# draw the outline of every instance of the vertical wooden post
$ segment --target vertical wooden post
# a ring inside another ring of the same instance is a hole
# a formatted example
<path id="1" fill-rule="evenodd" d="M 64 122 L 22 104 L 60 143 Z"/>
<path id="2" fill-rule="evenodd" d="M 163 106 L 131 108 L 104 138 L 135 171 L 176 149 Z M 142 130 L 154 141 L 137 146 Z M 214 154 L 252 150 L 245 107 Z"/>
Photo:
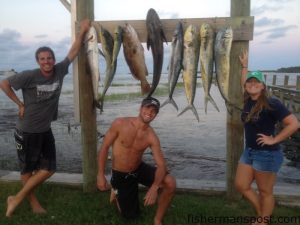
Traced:
<path id="1" fill-rule="evenodd" d="M 97 166 L 96 162 L 97 148 L 96 115 L 96 111 L 93 105 L 92 80 L 86 69 L 86 56 L 83 47 L 74 63 L 73 62 L 74 84 L 78 86 L 78 94 L 79 108 L 81 127 L 81 137 L 82 149 L 83 161 L 82 165 L 83 175 L 83 192 L 91 192 L 96 191 L 96 180 Z M 85 18 L 89 18 L 92 22 L 94 19 L 94 0 L 71 0 L 71 8 L 73 37 L 75 37 L 77 30 L 78 32 L 79 22 Z M 74 93 L 76 93 L 75 88 L 74 86 Z"/>
<path id="2" fill-rule="evenodd" d="M 296 90 L 300 90 L 300 76 L 297 76 L 296 83 Z"/>
<path id="3" fill-rule="evenodd" d="M 284 87 L 288 88 L 288 86 L 289 76 L 287 75 L 285 75 L 284 80 Z"/>
<path id="4" fill-rule="evenodd" d="M 276 85 L 277 75 L 273 75 L 273 79 L 272 84 L 274 87 Z"/>
<path id="5" fill-rule="evenodd" d="M 227 113 L 227 157 L 227 169 L 226 173 L 227 197 L 230 199 L 235 199 L 240 196 L 237 192 L 234 187 L 234 182 L 238 161 L 244 146 L 243 126 L 240 119 L 240 110 L 233 108 L 232 114 Z M 233 104 L 237 106 L 242 107 L 243 98 L 242 91 L 240 83 L 242 69 L 239 60 L 239 55 L 241 54 L 241 50 L 248 50 L 249 46 L 249 41 L 234 41 L 232 44 L 230 60 L 229 101 Z M 250 16 L 250 0 L 231 0 L 231 17 L 242 16 Z"/>

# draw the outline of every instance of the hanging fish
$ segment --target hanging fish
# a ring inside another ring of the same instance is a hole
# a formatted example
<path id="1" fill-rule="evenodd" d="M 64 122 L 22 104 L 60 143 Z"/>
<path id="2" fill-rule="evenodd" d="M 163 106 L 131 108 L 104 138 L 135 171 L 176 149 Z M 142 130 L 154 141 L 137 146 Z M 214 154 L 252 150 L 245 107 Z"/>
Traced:
<path id="1" fill-rule="evenodd" d="M 103 39 L 102 49 L 103 48 L 106 61 L 106 73 L 103 90 L 101 96 L 100 100 L 101 112 L 103 112 L 104 99 L 105 95 L 113 80 L 116 70 L 117 63 L 117 59 L 120 49 L 122 42 L 122 28 L 119 26 L 117 26 L 114 32 L 114 38 L 110 35 L 108 31 L 104 30 L 103 28 L 101 29 L 103 34 L 99 36 L 101 36 L 101 43 Z"/>
<path id="2" fill-rule="evenodd" d="M 163 63 L 163 55 L 164 51 L 163 46 L 163 41 L 167 41 L 163 29 L 162 24 L 160 20 L 158 15 L 155 10 L 151 8 L 148 12 L 147 14 L 146 21 L 146 25 L 148 34 L 147 39 L 147 49 L 151 48 L 153 59 L 153 78 L 150 93 L 149 91 L 148 96 L 151 96 L 154 92 L 160 80 Z"/>
<path id="3" fill-rule="evenodd" d="M 124 28 L 123 29 L 123 48 L 125 59 L 128 65 L 133 76 L 141 82 L 141 88 L 142 94 L 147 94 L 150 90 L 150 86 L 146 78 L 146 75 L 148 75 L 148 71 L 145 63 L 144 50 L 144 49 L 140 41 L 136 32 L 133 27 L 129 24 L 126 24 Z"/>
<path id="4" fill-rule="evenodd" d="M 86 34 L 85 36 L 84 43 L 85 51 L 87 55 L 87 60 L 89 67 L 90 73 L 92 77 L 93 94 L 94 98 L 94 105 L 98 108 L 100 108 L 99 99 L 99 95 L 98 90 L 100 77 L 99 64 L 99 52 L 97 34 L 96 30 L 92 25 L 89 30 Z"/>
<path id="5" fill-rule="evenodd" d="M 185 91 L 188 102 L 188 104 L 186 108 L 184 108 L 182 112 L 177 115 L 179 116 L 181 115 L 188 110 L 192 110 L 192 111 L 196 117 L 196 118 L 199 123 L 199 118 L 198 114 L 194 105 L 194 100 L 196 92 L 197 78 L 197 71 L 199 59 L 200 42 L 199 37 L 199 31 L 197 27 L 193 25 L 189 25 L 184 34 L 184 42 L 183 65 L 183 79 Z"/>
<path id="6" fill-rule="evenodd" d="M 183 55 L 183 27 L 181 22 L 180 21 L 177 25 L 173 35 L 172 41 L 171 56 L 169 65 L 168 78 L 168 86 L 169 94 L 168 99 L 160 106 L 162 107 L 167 104 L 170 103 L 174 106 L 177 111 L 178 111 L 178 107 L 172 96 L 174 92 L 179 76 L 182 69 Z"/>
<path id="7" fill-rule="evenodd" d="M 214 44 L 215 35 L 213 30 L 209 24 L 205 23 L 201 25 L 200 34 L 200 57 L 201 75 L 203 87 L 204 91 L 205 113 L 207 113 L 207 104 L 209 100 L 215 108 L 219 111 L 217 105 L 212 97 L 211 98 L 210 92 L 213 76 L 213 68 Z"/>
<path id="8" fill-rule="evenodd" d="M 233 34 L 231 27 L 227 27 L 222 29 L 217 32 L 214 50 L 215 54 L 215 65 L 217 82 L 219 89 L 220 92 L 225 101 L 226 105 L 228 104 L 229 79 L 230 73 L 230 54 L 232 42 Z"/>

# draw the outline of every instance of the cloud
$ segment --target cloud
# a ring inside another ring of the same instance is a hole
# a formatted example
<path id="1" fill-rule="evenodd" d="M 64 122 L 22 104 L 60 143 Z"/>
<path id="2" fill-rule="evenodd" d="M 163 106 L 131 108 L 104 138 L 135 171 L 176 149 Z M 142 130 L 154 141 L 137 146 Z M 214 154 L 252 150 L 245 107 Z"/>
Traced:
<path id="1" fill-rule="evenodd" d="M 288 32 L 291 30 L 297 29 L 299 27 L 295 25 L 290 25 L 288 26 L 283 26 L 278 28 L 278 27 L 270 29 L 267 29 L 259 32 L 255 32 L 254 36 L 255 35 L 257 37 L 265 34 L 266 36 L 264 41 L 260 42 L 261 43 L 267 44 L 272 43 L 273 40 L 281 38 L 288 36 Z"/>
<path id="2" fill-rule="evenodd" d="M 286 36 L 288 31 L 295 29 L 296 29 L 299 27 L 295 25 L 288 25 L 290 26 L 285 26 L 283 27 L 270 29 L 265 31 L 266 32 L 270 34 L 266 37 L 269 38 L 278 38 Z"/>
<path id="3" fill-rule="evenodd" d="M 282 10 L 285 10 L 286 6 L 291 5 L 286 3 L 294 2 L 295 0 L 260 0 L 260 2 L 264 2 L 267 4 L 262 4 L 264 5 L 254 7 L 251 9 L 252 15 L 257 16 L 261 15 L 268 12 L 274 13 L 274 12 Z"/>
<path id="4" fill-rule="evenodd" d="M 28 69 L 32 69 L 36 67 L 35 56 L 34 56 L 36 49 L 42 46 L 48 46 L 54 50 L 56 57 L 57 61 L 59 61 L 66 57 L 69 48 L 71 44 L 71 38 L 67 37 L 58 42 L 44 41 L 39 41 L 32 43 L 27 43 L 25 44 L 20 41 L 22 36 L 17 30 L 4 29 L 0 34 L 0 59 L 1 57 L 0 66 L 0 70 L 10 69 L 12 68 L 19 72 Z M 40 39 L 43 39 L 42 34 Z"/>
<path id="5" fill-rule="evenodd" d="M 16 46 L 18 46 L 20 45 L 18 41 L 19 38 L 20 40 L 21 34 L 19 32 L 12 30 L 8 29 L 4 29 L 0 34 L 0 52 L 3 53 L 10 50 Z"/>
<path id="6" fill-rule="evenodd" d="M 282 3 L 286 3 L 291 2 L 296 0 L 268 0 L 268 2 Z"/>
<path id="7" fill-rule="evenodd" d="M 274 12 L 274 11 L 278 11 L 282 9 L 282 7 L 278 5 L 276 6 L 263 5 L 261 6 L 252 8 L 252 10 L 251 11 L 253 16 L 258 16 L 264 14 L 269 11 Z"/>
<path id="8" fill-rule="evenodd" d="M 43 39 L 48 38 L 48 35 L 44 34 L 42 35 L 36 35 L 35 38 L 39 39 Z"/>
<path id="9" fill-rule="evenodd" d="M 21 35 L 18 31 L 8 29 L 4 29 L 0 34 L 0 59 L 1 57 L 0 65 L 0 69 L 14 68 L 16 71 L 18 66 L 26 64 L 28 62 L 29 58 L 32 58 L 32 54 L 30 57 L 28 54 L 29 50 L 30 52 L 30 47 L 23 45 L 20 41 Z"/>
<path id="10" fill-rule="evenodd" d="M 255 25 L 256 27 L 271 26 L 275 26 L 275 25 L 277 26 L 284 23 L 284 20 L 280 19 L 272 19 L 265 17 L 264 17 L 260 19 L 256 21 L 255 20 Z"/>

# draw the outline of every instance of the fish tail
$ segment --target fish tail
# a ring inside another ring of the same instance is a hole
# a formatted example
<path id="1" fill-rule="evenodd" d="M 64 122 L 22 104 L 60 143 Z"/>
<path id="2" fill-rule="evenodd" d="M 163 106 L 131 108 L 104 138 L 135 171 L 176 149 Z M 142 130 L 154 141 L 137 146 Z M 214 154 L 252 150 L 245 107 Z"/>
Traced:
<path id="1" fill-rule="evenodd" d="M 100 102 L 100 115 L 103 111 L 104 103 L 104 97 L 105 96 L 101 97 Z"/>
<path id="2" fill-rule="evenodd" d="M 196 108 L 195 109 L 194 105 L 188 105 L 187 107 L 183 109 L 181 113 L 178 114 L 178 116 L 182 115 L 184 113 L 189 110 L 193 110 L 192 111 L 194 114 L 198 122 L 200 121 L 199 118 Z"/>
<path id="3" fill-rule="evenodd" d="M 147 80 L 143 80 L 145 81 L 141 81 L 141 89 L 142 95 L 143 95 L 149 92 L 151 88 L 150 89 L 150 85 Z"/>
<path id="4" fill-rule="evenodd" d="M 150 90 L 148 92 L 148 96 L 146 97 L 151 97 L 155 90 L 154 88 L 150 88 Z"/>
<path id="5" fill-rule="evenodd" d="M 101 107 L 102 103 L 101 105 L 100 100 L 98 100 L 94 99 L 93 103 L 94 107 L 99 108 L 97 109 L 101 109 L 102 105 Z"/>
<path id="6" fill-rule="evenodd" d="M 166 106 L 165 105 L 170 103 L 174 106 L 177 111 L 178 111 L 178 107 L 176 103 L 173 98 L 168 98 L 160 107 Z"/>
<path id="7" fill-rule="evenodd" d="M 205 112 L 207 115 L 207 105 L 208 101 L 211 102 L 211 103 L 215 108 L 218 112 L 220 112 L 218 107 L 217 106 L 217 105 L 213 98 L 212 98 L 210 94 L 206 96 L 205 99 Z"/>

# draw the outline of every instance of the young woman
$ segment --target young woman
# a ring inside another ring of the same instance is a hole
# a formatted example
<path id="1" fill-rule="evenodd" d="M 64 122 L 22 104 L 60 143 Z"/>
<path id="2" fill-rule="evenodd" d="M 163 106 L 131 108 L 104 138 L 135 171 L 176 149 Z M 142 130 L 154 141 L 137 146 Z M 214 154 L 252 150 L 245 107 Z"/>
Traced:
<path id="1" fill-rule="evenodd" d="M 273 194 L 273 190 L 276 180 L 276 175 L 283 161 L 283 154 L 280 148 L 280 142 L 284 140 L 294 133 L 299 127 L 299 123 L 296 117 L 278 100 L 274 98 L 268 97 L 264 76 L 261 72 L 257 71 L 248 73 L 248 53 L 244 51 L 240 58 L 240 62 L 242 66 L 242 71 L 241 84 L 244 91 L 244 106 L 241 117 L 244 124 L 245 136 L 245 148 L 241 156 L 237 169 L 235 181 L 235 185 L 237 189 L 253 206 L 257 214 L 256 221 L 251 224 L 255 225 L 259 224 L 261 225 L 268 224 L 274 208 L 275 202 Z M 277 134 L 275 134 L 275 124 L 280 121 L 285 127 Z M 254 180 L 256 181 L 258 193 L 252 189 L 251 185 Z"/>

